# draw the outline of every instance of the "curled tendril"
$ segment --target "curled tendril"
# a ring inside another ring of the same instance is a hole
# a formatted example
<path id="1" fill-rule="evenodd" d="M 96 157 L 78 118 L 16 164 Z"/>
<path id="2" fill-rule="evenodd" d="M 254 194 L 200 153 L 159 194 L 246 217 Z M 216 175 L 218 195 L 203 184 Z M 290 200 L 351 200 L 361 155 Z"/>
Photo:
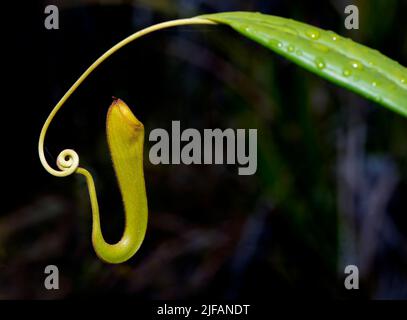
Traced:
<path id="1" fill-rule="evenodd" d="M 85 71 L 64 95 L 51 112 L 44 124 L 39 137 L 38 150 L 40 161 L 46 171 L 52 175 L 58 177 L 66 177 L 76 172 L 79 167 L 79 155 L 72 149 L 66 149 L 61 152 L 60 153 L 57 159 L 57 166 L 59 170 L 52 168 L 46 160 L 44 149 L 44 142 L 47 131 L 54 117 L 68 99 L 84 80 L 103 62 L 114 53 L 129 43 L 143 36 L 155 31 L 175 26 L 198 24 L 215 24 L 217 23 L 207 19 L 199 18 L 189 18 L 187 19 L 180 19 L 161 23 L 148 27 L 129 36 L 115 45 L 101 56 Z"/>
<path id="2" fill-rule="evenodd" d="M 40 133 L 38 145 L 38 152 L 41 163 L 47 172 L 56 177 L 65 177 L 75 173 L 85 176 L 89 193 L 93 216 L 92 241 L 97 255 L 103 260 L 110 263 L 119 263 L 127 260 L 137 251 L 143 241 L 147 222 L 147 207 L 142 166 L 142 156 L 137 156 L 138 162 L 135 176 L 128 175 L 126 164 L 122 166 L 121 170 L 117 171 L 119 183 L 124 203 L 126 218 L 126 225 L 122 238 L 118 243 L 111 245 L 104 241 L 101 231 L 99 217 L 99 210 L 94 181 L 90 172 L 79 166 L 80 160 L 78 153 L 72 149 L 65 149 L 59 153 L 56 163 L 58 170 L 50 166 L 46 159 L 44 151 L 44 143 L 47 131 L 54 117 L 68 99 L 85 79 L 104 61 L 114 53 L 129 43 L 151 32 L 170 27 L 183 25 L 200 24 L 218 24 L 210 20 L 197 17 L 195 18 L 173 20 L 148 27 L 129 36 L 114 46 L 97 59 L 78 79 L 65 94 L 52 110 L 45 122 Z M 134 128 L 143 128 L 141 123 L 132 115 L 130 109 L 121 101 L 116 101 L 113 108 L 109 109 L 111 121 L 110 139 L 117 139 L 115 131 L 128 136 L 133 134 Z M 130 146 L 136 154 L 142 153 L 142 146 L 144 138 L 144 130 L 136 135 L 138 142 L 135 146 Z M 115 121 L 130 121 L 130 126 L 115 125 Z M 132 185 L 134 176 L 140 188 L 130 187 L 123 187 Z M 117 168 L 117 160 L 112 153 L 113 163 Z M 129 213 L 129 211 L 141 210 L 140 214 Z M 139 228 L 134 224 L 138 222 L 143 225 Z M 125 191 L 133 192 L 129 196 Z M 121 151 L 114 146 L 116 152 Z"/>
<path id="3" fill-rule="evenodd" d="M 65 176 L 67 176 L 75 172 L 76 170 L 79 166 L 79 156 L 75 150 L 71 149 L 65 149 L 58 155 L 56 163 L 59 169 L 63 172 Z"/>

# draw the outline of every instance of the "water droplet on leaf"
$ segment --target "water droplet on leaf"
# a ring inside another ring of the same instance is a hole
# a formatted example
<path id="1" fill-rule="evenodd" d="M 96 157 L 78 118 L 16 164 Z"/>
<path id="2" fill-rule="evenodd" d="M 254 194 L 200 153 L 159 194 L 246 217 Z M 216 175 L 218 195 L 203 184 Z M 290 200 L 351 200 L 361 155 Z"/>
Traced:
<path id="1" fill-rule="evenodd" d="M 343 70 L 343 74 L 345 77 L 349 77 L 351 75 L 351 71 L 349 69 L 345 69 Z"/>
<path id="2" fill-rule="evenodd" d="M 311 30 L 307 30 L 306 33 L 307 36 L 312 39 L 315 40 L 319 39 L 320 35 L 319 31 L 314 29 L 309 29 Z"/>
<path id="3" fill-rule="evenodd" d="M 276 48 L 280 48 L 282 47 L 282 43 L 279 41 L 275 39 L 271 39 L 267 42 L 273 47 Z"/>
<path id="4" fill-rule="evenodd" d="M 356 61 L 351 61 L 351 66 L 355 69 L 359 69 L 359 70 L 363 69 L 363 66 L 360 62 Z"/>
<path id="5" fill-rule="evenodd" d="M 381 103 L 382 101 L 382 97 L 378 96 L 375 96 L 374 99 L 377 103 Z"/>
<path id="6" fill-rule="evenodd" d="M 331 40 L 335 41 L 338 40 L 338 35 L 332 31 L 330 31 L 328 32 L 331 38 Z"/>
<path id="7" fill-rule="evenodd" d="M 326 65 L 323 59 L 319 58 L 318 57 L 315 61 L 317 67 L 322 70 L 323 69 L 327 66 Z"/>

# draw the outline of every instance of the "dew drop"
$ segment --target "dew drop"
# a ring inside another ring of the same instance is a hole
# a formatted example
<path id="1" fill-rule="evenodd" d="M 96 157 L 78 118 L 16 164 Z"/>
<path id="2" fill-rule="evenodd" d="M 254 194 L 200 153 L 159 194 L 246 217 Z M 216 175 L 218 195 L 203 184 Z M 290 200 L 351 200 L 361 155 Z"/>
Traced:
<path id="1" fill-rule="evenodd" d="M 375 96 L 374 99 L 377 103 L 381 103 L 382 101 L 382 97 L 378 96 Z"/>
<path id="2" fill-rule="evenodd" d="M 407 82 L 405 78 L 401 78 L 400 81 L 403 85 L 404 84 Z"/>
<path id="3" fill-rule="evenodd" d="M 268 43 L 273 47 L 276 48 L 280 48 L 282 47 L 282 43 L 279 41 L 275 39 L 271 39 L 267 41 L 269 42 Z"/>
<path id="4" fill-rule="evenodd" d="M 320 35 L 319 31 L 314 29 L 309 29 L 311 30 L 307 30 L 306 33 L 307 36 L 312 39 L 315 40 L 319 39 Z"/>
<path id="5" fill-rule="evenodd" d="M 302 51 L 298 49 L 296 52 L 296 53 L 298 56 L 302 56 Z"/>
<path id="6" fill-rule="evenodd" d="M 345 77 L 349 77 L 351 75 L 351 71 L 349 69 L 345 69 L 343 70 L 343 74 Z"/>
<path id="7" fill-rule="evenodd" d="M 360 63 L 356 61 L 351 61 L 351 66 L 355 69 L 359 69 L 359 70 L 363 69 L 363 65 Z"/>
<path id="8" fill-rule="evenodd" d="M 319 58 L 318 57 L 315 61 L 317 67 L 322 70 L 323 69 L 327 66 L 326 65 L 323 59 Z"/>
<path id="9" fill-rule="evenodd" d="M 373 81 L 372 84 L 373 87 L 376 87 L 377 86 L 377 82 Z"/>
<path id="10" fill-rule="evenodd" d="M 292 45 L 289 45 L 287 48 L 288 52 L 293 52 L 295 49 L 296 48 Z"/>
<path id="11" fill-rule="evenodd" d="M 337 41 L 338 39 L 338 35 L 332 31 L 329 31 L 330 37 L 331 35 L 331 40 L 333 41 Z"/>

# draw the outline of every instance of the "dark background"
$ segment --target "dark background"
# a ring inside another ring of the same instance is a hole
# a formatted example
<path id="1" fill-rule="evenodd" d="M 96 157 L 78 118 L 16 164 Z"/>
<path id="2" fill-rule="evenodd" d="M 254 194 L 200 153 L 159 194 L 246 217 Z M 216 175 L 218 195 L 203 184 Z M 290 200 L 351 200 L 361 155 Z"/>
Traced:
<path id="1" fill-rule="evenodd" d="M 266 299 L 273 297 L 348 299 L 407 299 L 407 120 L 375 104 L 315 76 L 225 27 L 185 26 L 158 32 L 136 41 L 115 54 L 85 81 L 54 120 L 45 140 L 50 164 L 63 148 L 73 148 L 79 152 L 82 164 L 94 174 L 98 191 L 104 237 L 111 242 L 119 241 L 124 222 L 120 197 L 107 149 L 104 130 L 106 112 L 113 96 L 123 98 L 145 126 L 147 135 L 154 128 L 170 128 L 172 120 L 180 120 L 183 128 L 258 128 L 258 172 L 252 176 L 238 176 L 236 166 L 151 165 L 147 158 L 150 142 L 146 141 L 145 173 L 149 204 L 149 223 L 145 243 L 133 258 L 121 265 L 106 265 L 96 257 L 91 244 L 91 214 L 86 187 L 82 177 L 54 178 L 42 168 L 37 156 L 37 140 L 42 125 L 53 106 L 79 76 L 98 56 L 122 39 L 137 30 L 162 21 L 221 11 L 249 10 L 287 17 L 332 30 L 376 49 L 407 66 L 406 1 L 325 1 L 309 3 L 304 1 L 212 1 L 208 0 L 148 1 L 18 1 L 2 6 L 2 102 L 1 113 L 2 203 L 0 211 L 0 299 L 57 299 L 73 297 L 120 296 L 142 299 L 213 298 L 229 299 Z M 56 263 L 60 272 L 60 290 L 49 291 L 44 288 L 44 267 Z M 360 30 L 344 29 L 344 7 L 351 3 L 360 7 Z M 350 264 L 358 265 L 360 274 L 360 290 L 344 290 L 344 268 Z M 46 30 L 44 9 L 47 4 L 56 4 L 60 11 L 60 30 Z"/>

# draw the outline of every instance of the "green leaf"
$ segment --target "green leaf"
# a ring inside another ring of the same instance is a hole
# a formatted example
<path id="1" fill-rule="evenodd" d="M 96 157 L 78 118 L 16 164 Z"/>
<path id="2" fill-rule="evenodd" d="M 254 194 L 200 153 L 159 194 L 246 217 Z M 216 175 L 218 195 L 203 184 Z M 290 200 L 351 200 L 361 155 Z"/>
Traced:
<path id="1" fill-rule="evenodd" d="M 312 72 L 343 87 L 347 88 L 402 115 L 407 116 L 407 69 L 395 61 L 375 50 L 338 35 L 331 31 L 327 31 L 313 26 L 290 19 L 258 13 L 244 12 L 228 12 L 198 16 L 219 23 L 226 24 L 245 36 L 259 43 Z"/>

